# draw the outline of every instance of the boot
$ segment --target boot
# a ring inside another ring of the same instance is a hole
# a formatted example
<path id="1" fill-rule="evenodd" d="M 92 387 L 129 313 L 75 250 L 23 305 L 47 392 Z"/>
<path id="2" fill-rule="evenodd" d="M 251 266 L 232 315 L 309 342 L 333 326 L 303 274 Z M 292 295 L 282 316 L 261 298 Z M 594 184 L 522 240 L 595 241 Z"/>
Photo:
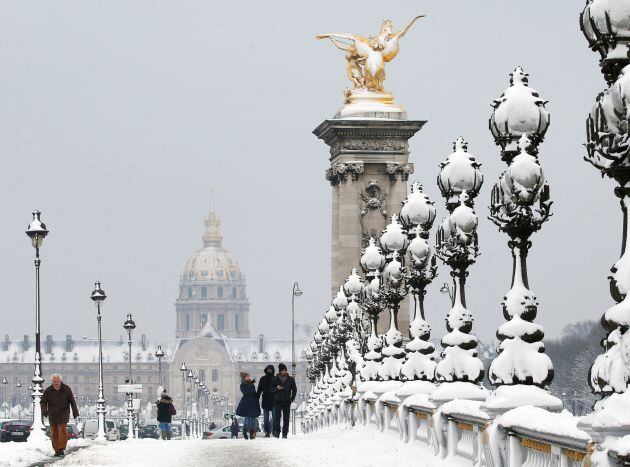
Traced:
<path id="1" fill-rule="evenodd" d="M 243 429 L 243 435 L 244 439 L 248 439 L 247 430 Z"/>
<path id="2" fill-rule="evenodd" d="M 250 430 L 250 439 L 255 439 L 256 437 L 256 431 L 254 430 Z"/>

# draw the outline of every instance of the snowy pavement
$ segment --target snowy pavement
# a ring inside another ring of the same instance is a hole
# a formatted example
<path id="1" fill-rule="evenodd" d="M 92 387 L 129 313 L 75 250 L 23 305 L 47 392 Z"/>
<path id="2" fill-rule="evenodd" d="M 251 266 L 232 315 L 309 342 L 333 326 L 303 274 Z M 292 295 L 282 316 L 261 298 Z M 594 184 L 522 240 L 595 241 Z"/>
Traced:
<path id="1" fill-rule="evenodd" d="M 321 432 L 308 435 L 300 434 L 285 440 L 258 438 L 254 440 L 206 440 L 184 441 L 179 440 L 165 441 L 149 439 L 120 441 L 100 444 L 90 442 L 82 444 L 84 448 L 69 454 L 64 459 L 46 458 L 39 453 L 39 458 L 13 457 L 13 462 L 5 464 L 3 455 L 0 466 L 9 465 L 13 467 L 31 465 L 40 460 L 54 461 L 54 467 L 71 466 L 150 466 L 157 467 L 213 465 L 219 467 L 236 467 L 254 465 L 258 467 L 272 466 L 277 467 L 305 467 L 338 466 L 351 467 L 405 465 L 413 465 L 417 467 L 457 467 L 459 463 L 451 460 L 438 461 L 434 458 L 432 449 L 416 444 L 403 444 L 395 433 L 377 433 L 373 427 L 334 427 Z M 11 443 L 17 450 L 26 447 L 26 442 L 19 445 Z"/>

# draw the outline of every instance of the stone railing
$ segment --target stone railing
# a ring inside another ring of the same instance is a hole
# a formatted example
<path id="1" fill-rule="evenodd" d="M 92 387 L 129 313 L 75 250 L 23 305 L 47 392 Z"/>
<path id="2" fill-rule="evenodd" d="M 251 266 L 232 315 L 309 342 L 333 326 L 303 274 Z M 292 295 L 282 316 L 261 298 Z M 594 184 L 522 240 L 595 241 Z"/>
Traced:
<path id="1" fill-rule="evenodd" d="M 477 467 L 561 467 L 630 465 L 624 455 L 620 455 L 613 449 L 609 449 L 606 454 L 609 464 L 592 463 L 593 444 L 588 434 L 577 428 L 578 419 L 567 412 L 555 413 L 532 407 L 521 407 L 499 415 L 490 416 L 482 410 L 483 402 L 456 400 L 437 407 L 432 403 L 429 394 L 418 394 L 402 398 L 397 396 L 394 390 L 379 395 L 370 390 L 363 394 L 345 398 L 339 405 L 337 416 L 320 418 L 312 415 L 303 426 L 304 432 L 313 432 L 335 424 L 371 426 L 380 433 L 397 433 L 402 442 L 432 448 L 436 458 L 457 461 L 458 465 L 467 464 Z"/>

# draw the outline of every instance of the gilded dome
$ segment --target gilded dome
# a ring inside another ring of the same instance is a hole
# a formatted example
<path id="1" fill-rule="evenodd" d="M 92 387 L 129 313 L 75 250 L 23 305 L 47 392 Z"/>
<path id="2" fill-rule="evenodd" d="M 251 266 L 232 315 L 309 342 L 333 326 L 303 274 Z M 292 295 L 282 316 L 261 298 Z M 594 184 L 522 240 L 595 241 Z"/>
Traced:
<path id="1" fill-rule="evenodd" d="M 221 221 L 219 216 L 215 212 L 213 202 L 209 215 L 205 218 L 204 223 L 203 246 L 198 250 L 187 260 L 184 271 L 180 279 L 182 284 L 197 283 L 213 283 L 240 282 L 244 280 L 244 276 L 241 272 L 238 262 L 232 254 L 222 246 Z"/>

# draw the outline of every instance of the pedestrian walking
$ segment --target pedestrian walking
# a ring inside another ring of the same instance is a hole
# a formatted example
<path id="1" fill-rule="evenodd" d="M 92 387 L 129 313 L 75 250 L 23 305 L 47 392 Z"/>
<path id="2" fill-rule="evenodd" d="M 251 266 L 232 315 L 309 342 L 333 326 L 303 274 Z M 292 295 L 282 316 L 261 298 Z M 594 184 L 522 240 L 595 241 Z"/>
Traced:
<path id="1" fill-rule="evenodd" d="M 231 437 L 232 439 L 236 439 L 238 438 L 239 428 L 238 420 L 234 417 L 230 426 Z"/>
<path id="2" fill-rule="evenodd" d="M 263 428 L 266 438 L 270 437 L 273 425 L 274 394 L 273 387 L 273 381 L 275 374 L 275 369 L 273 365 L 266 365 L 264 372 L 265 374 L 260 379 L 258 384 L 257 395 L 260 399 L 263 413 Z"/>
<path id="3" fill-rule="evenodd" d="M 242 393 L 242 397 L 237 407 L 236 415 L 244 417 L 243 434 L 245 439 L 249 438 L 254 439 L 256 436 L 256 420 L 261 412 L 257 395 L 256 394 L 255 380 L 252 380 L 249 374 L 245 372 L 240 372 L 241 380 L 240 389 Z"/>
<path id="4" fill-rule="evenodd" d="M 278 373 L 273 380 L 274 402 L 274 428 L 273 433 L 274 437 L 279 437 L 281 432 L 280 427 L 280 418 L 282 418 L 282 437 L 287 438 L 289 427 L 291 406 L 297 394 L 297 388 L 294 378 L 289 375 L 285 364 L 280 363 L 278 367 Z"/>
<path id="5" fill-rule="evenodd" d="M 164 390 L 161 396 L 160 400 L 156 402 L 157 410 L 157 420 L 158 420 L 161 433 L 161 440 L 171 440 L 171 428 L 172 416 L 177 413 L 171 398 Z"/>
<path id="6" fill-rule="evenodd" d="M 67 425 L 69 421 L 70 409 L 71 407 L 73 418 L 77 419 L 79 415 L 79 411 L 73 394 L 71 388 L 62 382 L 62 378 L 60 374 L 53 374 L 51 378 L 52 384 L 44 390 L 41 400 L 41 407 L 42 415 L 48 418 L 51 430 L 51 440 L 53 448 L 55 452 L 55 457 L 62 457 L 66 448 L 68 439 L 67 430 Z"/>

